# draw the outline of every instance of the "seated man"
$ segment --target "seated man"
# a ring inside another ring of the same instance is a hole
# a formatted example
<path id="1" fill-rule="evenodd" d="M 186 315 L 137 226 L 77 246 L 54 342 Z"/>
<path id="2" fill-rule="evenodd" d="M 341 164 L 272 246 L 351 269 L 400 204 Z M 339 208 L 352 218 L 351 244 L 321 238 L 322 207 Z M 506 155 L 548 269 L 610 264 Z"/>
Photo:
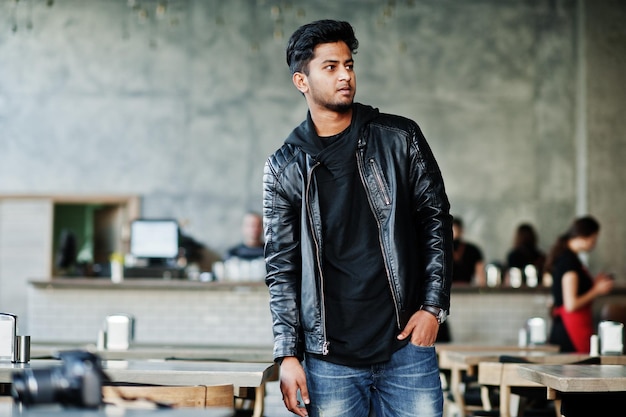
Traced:
<path id="1" fill-rule="evenodd" d="M 483 254 L 480 248 L 476 245 L 465 240 L 463 235 L 464 233 L 464 225 L 462 219 L 458 217 L 454 217 L 453 222 L 453 258 L 454 262 L 453 267 L 453 274 L 452 283 L 470 284 L 482 287 L 486 285 L 486 277 Z"/>
<path id="2" fill-rule="evenodd" d="M 260 214 L 253 212 L 249 212 L 244 215 L 242 223 L 242 230 L 243 242 L 229 249 L 226 253 L 225 260 L 235 257 L 246 260 L 251 260 L 264 257 L 264 244 L 262 236 L 263 232 L 262 217 Z"/>

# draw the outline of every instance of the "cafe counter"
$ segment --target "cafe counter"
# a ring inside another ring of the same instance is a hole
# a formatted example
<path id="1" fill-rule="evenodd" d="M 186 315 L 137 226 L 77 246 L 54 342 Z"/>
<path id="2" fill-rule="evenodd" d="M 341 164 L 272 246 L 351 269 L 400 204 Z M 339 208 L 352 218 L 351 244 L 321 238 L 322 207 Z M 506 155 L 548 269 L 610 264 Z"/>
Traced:
<path id="1" fill-rule="evenodd" d="M 205 282 L 176 279 L 127 279 L 117 284 L 102 278 L 54 278 L 29 281 L 26 326 L 20 325 L 23 334 L 29 334 L 34 342 L 58 341 L 63 342 L 95 343 L 106 315 L 124 313 L 135 317 L 135 340 L 139 343 L 151 344 L 264 346 L 273 344 L 272 323 L 268 305 L 269 295 L 264 282 Z M 542 317 L 549 323 L 551 299 L 550 288 L 479 288 L 467 286 L 452 286 L 451 309 L 448 324 L 453 342 L 506 344 L 517 343 L 519 330 L 530 317 Z M 604 303 L 618 300 L 626 305 L 626 288 L 620 286 L 610 295 L 602 297 L 594 304 L 595 318 Z"/>
<path id="2" fill-rule="evenodd" d="M 266 292 L 267 288 L 264 282 L 221 282 L 213 281 L 207 282 L 195 281 L 184 279 L 138 278 L 126 279 L 119 282 L 114 282 L 107 278 L 53 278 L 46 280 L 34 280 L 30 281 L 31 286 L 44 289 L 60 289 L 107 290 L 156 290 L 179 291 L 259 291 Z"/>
<path id="3" fill-rule="evenodd" d="M 52 341 L 64 342 L 95 343 L 104 324 L 105 317 L 112 314 L 128 314 L 135 318 L 135 342 L 147 344 L 163 343 L 177 345 L 210 345 L 265 346 L 273 344 L 267 288 L 263 282 L 240 283 L 205 282 L 182 280 L 147 279 L 129 279 L 116 283 L 100 278 L 55 278 L 30 281 L 27 290 L 27 309 L 26 326 L 20 325 L 23 334 L 29 334 L 33 343 Z"/>

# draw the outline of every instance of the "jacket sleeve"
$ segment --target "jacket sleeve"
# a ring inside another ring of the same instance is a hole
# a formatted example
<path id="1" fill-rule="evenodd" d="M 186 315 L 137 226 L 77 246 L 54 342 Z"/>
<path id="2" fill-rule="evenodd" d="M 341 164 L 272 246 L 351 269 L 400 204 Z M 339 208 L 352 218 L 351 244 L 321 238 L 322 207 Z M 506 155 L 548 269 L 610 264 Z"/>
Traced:
<path id="1" fill-rule="evenodd" d="M 265 281 L 269 289 L 270 299 L 270 309 L 273 323 L 274 345 L 274 359 L 286 356 L 297 356 L 301 358 L 303 353 L 299 314 L 300 309 L 299 296 L 301 269 L 301 257 L 299 239 L 300 210 L 290 202 L 288 193 L 282 186 L 278 178 L 274 157 L 267 160 L 264 168 L 263 185 L 263 206 L 266 268 L 267 273 Z"/>
<path id="2" fill-rule="evenodd" d="M 452 217 L 450 213 L 450 205 L 445 189 L 442 174 L 431 150 L 419 127 L 415 124 L 415 129 L 412 133 L 411 146 L 411 164 L 414 193 L 414 210 L 416 214 L 418 239 L 422 256 L 421 263 L 424 269 L 423 274 L 424 279 L 421 303 L 440 307 L 449 310 L 450 304 L 450 290 L 452 275 Z"/>

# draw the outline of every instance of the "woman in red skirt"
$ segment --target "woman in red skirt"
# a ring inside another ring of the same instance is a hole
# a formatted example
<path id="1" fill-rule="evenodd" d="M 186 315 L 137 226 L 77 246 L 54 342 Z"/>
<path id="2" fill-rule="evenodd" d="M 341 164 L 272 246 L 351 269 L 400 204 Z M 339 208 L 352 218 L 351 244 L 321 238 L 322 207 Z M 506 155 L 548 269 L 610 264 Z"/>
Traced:
<path id="1" fill-rule="evenodd" d="M 592 301 L 599 296 L 609 293 L 613 287 L 613 281 L 609 275 L 602 273 L 593 278 L 579 257 L 583 253 L 590 252 L 595 246 L 600 228 L 599 223 L 591 216 L 579 217 L 574 221 L 567 232 L 558 238 L 548 256 L 546 269 L 553 277 L 552 293 L 554 301 L 552 326 L 548 343 L 559 345 L 562 352 L 570 352 L 589 353 L 590 347 L 590 338 L 594 331 L 592 313 Z"/>

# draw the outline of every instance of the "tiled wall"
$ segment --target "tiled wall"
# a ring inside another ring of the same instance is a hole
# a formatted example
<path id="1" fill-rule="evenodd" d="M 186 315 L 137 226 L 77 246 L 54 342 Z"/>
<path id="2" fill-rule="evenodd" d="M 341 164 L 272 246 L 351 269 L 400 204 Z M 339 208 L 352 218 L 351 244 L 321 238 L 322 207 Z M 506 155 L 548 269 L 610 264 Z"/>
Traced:
<path id="1" fill-rule="evenodd" d="M 272 346 L 272 334 L 267 291 L 261 288 L 226 291 L 148 289 L 82 289 L 38 288 L 31 286 L 28 291 L 28 324 L 32 342 L 69 342 L 96 343 L 98 333 L 107 314 L 126 313 L 135 316 L 135 342 L 149 344 L 224 345 Z"/>
<path id="2" fill-rule="evenodd" d="M 453 342 L 463 342 L 485 344 L 516 344 L 518 340 L 518 330 L 525 325 L 526 320 L 532 317 L 543 317 L 549 326 L 549 311 L 548 306 L 551 300 L 550 293 L 506 293 L 492 292 L 490 293 L 453 293 L 451 300 L 451 314 L 448 320 L 448 324 Z"/>
<path id="3" fill-rule="evenodd" d="M 33 342 L 72 342 L 95 343 L 104 318 L 109 314 L 124 313 L 133 315 L 136 320 L 136 342 L 149 344 L 234 345 L 256 346 L 272 344 L 271 318 L 269 312 L 267 290 L 263 287 L 240 287 L 230 290 L 213 291 L 209 290 L 125 289 L 83 289 L 36 287 L 30 286 L 28 293 L 28 324 Z M 454 342 L 501 343 L 517 343 L 518 331 L 529 317 L 548 317 L 548 305 L 550 298 L 548 293 L 507 293 L 493 292 L 485 293 L 453 293 L 451 315 L 449 319 L 450 330 Z"/>

